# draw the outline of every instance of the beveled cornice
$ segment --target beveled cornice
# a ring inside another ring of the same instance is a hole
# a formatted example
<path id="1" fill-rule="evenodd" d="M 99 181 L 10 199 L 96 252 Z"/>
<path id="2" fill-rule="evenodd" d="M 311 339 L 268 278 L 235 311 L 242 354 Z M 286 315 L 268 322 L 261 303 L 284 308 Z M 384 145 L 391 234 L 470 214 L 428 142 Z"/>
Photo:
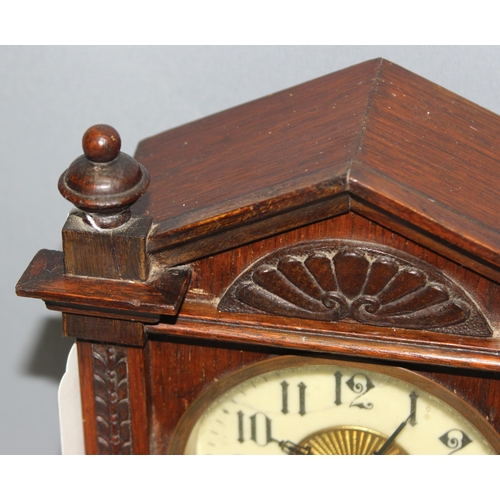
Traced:
<path id="1" fill-rule="evenodd" d="M 137 149 L 136 158 L 151 173 L 152 185 L 147 195 L 137 202 L 134 212 L 151 215 L 154 225 L 148 240 L 148 249 L 167 265 L 182 264 L 251 241 L 353 210 L 410 238 L 416 238 L 432 249 L 495 280 L 500 281 L 500 224 L 497 220 L 498 205 L 500 152 L 497 148 L 500 117 L 411 72 L 383 59 L 377 58 L 174 129 L 142 141 Z"/>

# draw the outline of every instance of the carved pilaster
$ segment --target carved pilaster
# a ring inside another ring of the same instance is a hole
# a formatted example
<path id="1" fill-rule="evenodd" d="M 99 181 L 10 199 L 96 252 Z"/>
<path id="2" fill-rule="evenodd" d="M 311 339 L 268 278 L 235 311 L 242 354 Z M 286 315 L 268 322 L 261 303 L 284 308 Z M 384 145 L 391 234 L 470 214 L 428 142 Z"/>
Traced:
<path id="1" fill-rule="evenodd" d="M 97 433 L 97 445 L 99 454 L 132 454 L 133 450 L 132 443 L 128 372 L 127 348 L 109 345 L 93 344 L 92 350 L 93 354 L 93 370 Z"/>

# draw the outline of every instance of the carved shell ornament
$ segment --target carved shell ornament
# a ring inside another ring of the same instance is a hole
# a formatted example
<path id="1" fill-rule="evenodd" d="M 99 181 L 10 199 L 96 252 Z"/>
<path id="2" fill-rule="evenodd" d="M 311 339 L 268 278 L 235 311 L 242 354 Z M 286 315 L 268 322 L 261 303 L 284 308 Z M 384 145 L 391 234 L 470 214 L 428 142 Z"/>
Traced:
<path id="1" fill-rule="evenodd" d="M 410 255 L 386 246 L 349 240 L 324 240 L 311 243 L 294 245 L 272 252 L 252 265 L 230 285 L 219 303 L 219 310 L 223 311 L 256 314 L 260 313 L 324 321 L 352 321 L 377 326 L 424 330 L 470 336 L 490 337 L 492 333 L 487 321 L 475 303 L 462 288 L 436 268 Z"/>

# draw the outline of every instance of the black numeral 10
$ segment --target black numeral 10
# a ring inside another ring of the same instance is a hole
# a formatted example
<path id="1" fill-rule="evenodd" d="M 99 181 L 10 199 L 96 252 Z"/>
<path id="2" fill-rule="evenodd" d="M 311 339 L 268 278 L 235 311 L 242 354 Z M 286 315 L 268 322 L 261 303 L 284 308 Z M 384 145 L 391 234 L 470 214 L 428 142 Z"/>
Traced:
<path id="1" fill-rule="evenodd" d="M 248 418 L 247 422 L 250 424 L 250 439 L 260 446 L 264 446 L 273 440 L 271 427 L 273 422 L 262 412 L 257 412 Z M 243 443 L 245 439 L 245 416 L 242 411 L 238 411 L 237 415 L 238 419 L 238 442 Z"/>

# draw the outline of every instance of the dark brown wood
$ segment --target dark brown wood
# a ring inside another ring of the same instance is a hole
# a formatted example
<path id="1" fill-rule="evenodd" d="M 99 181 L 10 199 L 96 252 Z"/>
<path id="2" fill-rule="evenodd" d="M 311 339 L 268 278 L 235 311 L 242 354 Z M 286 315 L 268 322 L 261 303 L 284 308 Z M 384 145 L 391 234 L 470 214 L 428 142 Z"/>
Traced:
<path id="1" fill-rule="evenodd" d="M 151 385 L 154 429 L 152 433 L 152 444 L 151 453 L 166 453 L 176 424 L 188 408 L 209 388 L 221 381 L 230 381 L 232 374 L 241 368 L 250 366 L 256 362 L 276 356 L 293 354 L 304 355 L 304 350 L 293 351 L 288 350 L 253 348 L 216 341 L 171 339 L 158 340 L 154 339 L 147 344 L 151 354 L 150 364 L 151 374 L 149 381 Z M 409 369 L 438 382 L 478 410 L 497 432 L 500 432 L 500 418 L 496 393 L 500 390 L 500 375 L 446 367 L 430 367 L 421 365 L 399 363 L 398 366 Z M 334 359 L 364 362 L 358 358 L 331 355 L 326 359 Z M 168 370 L 172 364 L 179 366 L 180 370 Z M 382 365 L 392 364 L 386 361 Z M 309 352 L 308 356 L 315 356 Z"/>
<path id="2" fill-rule="evenodd" d="M 160 314 L 171 315 L 176 314 L 184 297 L 190 277 L 190 270 L 185 267 L 170 269 L 152 275 L 149 281 L 144 282 L 138 281 L 96 278 L 69 275 L 64 272 L 63 255 L 61 251 L 41 250 L 36 256 L 17 284 L 16 293 L 21 296 L 40 298 L 46 301 L 49 308 L 66 312 L 94 314 L 125 319 L 139 319 L 145 322 L 157 321 Z M 111 269 L 110 273 L 116 272 Z"/>
<path id="3" fill-rule="evenodd" d="M 166 453 L 174 429 L 183 415 L 207 389 L 259 361 L 288 354 L 374 363 L 381 367 L 402 366 L 440 384 L 471 405 L 492 425 L 492 432 L 500 432 L 500 224 L 498 220 L 500 181 L 493 166 L 500 162 L 498 143 L 499 117 L 390 62 L 372 60 L 141 141 L 136 154 L 137 164 L 119 152 L 119 139 L 111 128 L 92 128 L 84 138 L 84 153 L 62 177 L 62 192 L 81 209 L 70 215 L 63 231 L 64 252 L 40 251 L 16 287 L 19 295 L 42 298 L 49 308 L 64 312 L 65 333 L 78 338 L 86 453 Z M 145 166 L 153 179 L 148 194 L 129 207 L 147 186 Z M 111 190 L 101 197 L 97 193 L 108 182 Z"/>
<path id="4" fill-rule="evenodd" d="M 181 339 L 166 340 L 159 338 L 148 341 L 147 347 L 149 354 L 149 373 L 148 382 L 151 392 L 151 398 L 150 407 L 152 412 L 151 443 L 150 454 L 166 454 L 171 435 L 179 419 L 189 406 L 202 391 L 225 376 L 242 366 L 268 358 L 271 354 L 269 349 L 250 349 L 230 343 L 220 344 L 204 341 L 186 342 Z"/>
<path id="5" fill-rule="evenodd" d="M 380 361 L 388 360 L 442 366 L 453 366 L 462 368 L 492 371 L 500 371 L 500 339 L 467 338 L 452 335 L 401 329 L 377 328 L 372 326 L 341 322 L 335 324 L 302 319 L 273 317 L 266 322 L 264 315 L 249 315 L 225 313 L 218 313 L 212 306 L 194 306 L 194 310 L 184 309 L 185 316 L 180 317 L 175 324 L 162 323 L 145 327 L 148 334 L 158 334 L 183 338 L 208 339 L 224 342 L 235 341 L 244 345 L 275 347 L 286 349 L 297 349 L 307 353 L 353 355 Z"/>
<path id="6" fill-rule="evenodd" d="M 458 262 L 470 266 L 470 254 L 485 262 L 475 269 L 494 279 L 499 277 L 500 228 L 496 215 L 496 196 L 500 183 L 490 166 L 500 161 L 500 152 L 496 147 L 500 117 L 388 61 L 374 60 L 335 73 L 150 138 L 139 145 L 136 155 L 152 175 L 153 183 L 147 198 L 139 201 L 135 210 L 151 215 L 157 225 L 148 242 L 148 251 L 159 252 L 174 247 L 177 255 L 168 263 L 186 262 L 193 258 L 191 240 L 213 238 L 214 234 L 244 227 L 239 244 L 267 236 L 252 226 L 266 217 L 274 217 L 280 230 L 298 227 L 303 218 L 289 219 L 286 228 L 279 223 L 280 215 L 303 207 L 305 202 L 299 195 L 301 189 L 314 186 L 315 201 L 333 198 L 331 186 L 375 207 L 379 212 L 388 211 L 393 215 L 392 228 L 409 237 L 417 230 L 426 235 L 431 248 L 439 252 L 448 244 L 456 248 L 450 256 Z M 229 248 L 237 242 L 236 237 L 226 241 L 221 237 L 205 250 L 206 255 Z M 310 218 L 322 219 L 321 210 Z M 181 251 L 182 245 L 188 245 L 185 255 Z M 470 203 L 461 203 L 465 194 Z"/>
<path id="7" fill-rule="evenodd" d="M 82 140 L 82 147 L 86 157 L 93 162 L 98 163 L 106 163 L 111 161 L 117 157 L 121 148 L 121 138 L 116 129 L 108 125 L 102 124 L 98 124 L 89 128 L 84 134 Z"/>
<path id="8" fill-rule="evenodd" d="M 351 319 L 363 324 L 443 332 L 458 335 L 490 337 L 492 333 L 482 313 L 466 294 L 438 270 L 404 253 L 395 251 L 390 247 L 352 240 L 339 239 L 335 240 L 322 240 L 286 247 L 261 259 L 236 279 L 227 290 L 219 303 L 219 311 L 268 314 L 326 321 L 337 321 Z"/>
<path id="9" fill-rule="evenodd" d="M 373 193 L 383 189 L 383 197 L 405 203 L 407 212 L 415 217 L 413 224 L 445 239 L 483 258 L 498 266 L 500 237 L 497 207 L 498 177 L 493 167 L 500 159 L 496 138 L 500 124 L 500 117 L 460 97 L 421 78 L 411 75 L 404 69 L 392 64 L 382 64 L 366 125 L 356 160 L 364 167 L 359 173 L 355 170 L 353 179 L 360 183 L 362 172 L 379 176 L 380 182 L 365 177 Z M 409 201 L 397 191 L 392 191 L 393 186 L 404 188 L 415 195 Z M 372 203 L 378 205 L 378 200 L 366 197 Z M 390 184 L 382 181 L 389 178 Z"/>
<path id="10" fill-rule="evenodd" d="M 189 291 L 186 299 L 188 303 L 194 302 L 217 303 L 230 287 L 234 279 L 242 275 L 254 264 L 274 252 L 304 242 L 335 238 L 352 240 L 387 246 L 398 252 L 403 252 L 434 268 L 465 290 L 486 316 L 494 332 L 500 328 L 500 284 L 483 278 L 477 273 L 455 263 L 451 260 L 414 241 L 408 239 L 362 216 L 351 212 L 318 223 L 309 225 L 229 251 L 199 260 L 192 265 L 193 276 Z M 217 276 L 217 281 L 212 277 Z"/>
<path id="11" fill-rule="evenodd" d="M 430 248 L 483 275 L 496 281 L 500 281 L 500 269 L 495 261 L 497 254 L 492 247 L 499 232 L 485 227 L 478 221 L 465 218 L 461 219 L 454 213 L 452 208 L 444 207 L 434 201 L 424 204 L 419 193 L 407 186 L 401 186 L 375 172 L 358 166 L 352 170 L 351 191 L 360 195 L 351 198 L 352 210 Z M 469 200 L 475 206 L 482 206 L 482 200 Z M 482 241 L 488 242 L 483 246 Z M 419 207 L 417 213 L 415 207 Z"/>
<path id="12" fill-rule="evenodd" d="M 84 212 L 86 221 L 94 227 L 105 229 L 116 228 L 127 222 L 131 216 L 130 207 L 146 190 L 149 184 L 149 175 L 142 165 L 125 153 L 120 153 L 121 140 L 117 131 L 112 127 L 105 125 L 95 125 L 85 132 L 82 143 L 85 154 L 77 158 L 61 176 L 58 183 L 59 190 L 64 197 Z"/>
<path id="13" fill-rule="evenodd" d="M 77 346 L 79 370 L 80 388 L 82 403 L 82 413 L 84 436 L 85 452 L 89 455 L 94 455 L 98 454 L 97 439 L 97 424 L 95 402 L 92 344 L 90 342 L 78 340 Z"/>
<path id="14" fill-rule="evenodd" d="M 85 221 L 85 217 L 80 211 L 69 215 L 62 232 L 66 274 L 90 276 L 120 280 L 147 280 L 150 271 L 149 260 L 146 253 L 146 239 L 151 226 L 151 219 L 146 217 L 132 217 L 128 223 L 112 231 L 105 231 L 97 232 Z"/>
<path id="15" fill-rule="evenodd" d="M 97 439 L 98 454 L 128 455 L 133 453 L 133 444 L 131 428 L 131 413 L 129 391 L 129 382 L 127 348 L 110 345 L 92 344 L 94 388 L 96 415 Z"/>
<path id="16" fill-rule="evenodd" d="M 266 97 L 161 134 L 140 143 L 135 156 L 148 170 L 153 178 L 148 200 L 139 200 L 135 210 L 148 210 L 154 206 L 153 219 L 160 225 L 153 239 L 161 239 L 164 231 L 172 232 L 191 223 L 210 223 L 209 217 L 233 217 L 238 213 L 247 212 L 246 218 L 259 219 L 262 213 L 249 214 L 250 207 L 266 200 L 278 201 L 300 187 L 306 188 L 323 181 L 325 186 L 344 172 L 358 147 L 359 135 L 381 61 L 372 61 Z M 281 207 L 277 206 L 267 209 L 274 212 Z M 190 187 L 186 190 L 186 179 L 190 179 Z M 321 198 L 321 191 L 317 190 L 316 199 Z"/>
<path id="17" fill-rule="evenodd" d="M 65 336 L 81 339 L 112 343 L 118 345 L 143 346 L 146 340 L 146 335 L 144 329 L 144 325 L 140 322 L 85 315 L 63 313 L 63 326 Z"/>
<path id="18" fill-rule="evenodd" d="M 261 220 L 250 225 L 242 225 L 218 232 L 216 231 L 208 236 L 200 238 L 196 228 L 190 226 L 186 228 L 185 243 L 170 247 L 166 250 L 151 256 L 157 266 L 176 266 L 180 263 L 193 261 L 213 253 L 215 248 L 237 247 L 240 242 L 248 242 L 271 236 L 295 226 L 299 220 L 304 224 L 311 223 L 319 219 L 323 219 L 348 212 L 349 206 L 349 197 L 345 194 L 338 195 L 336 186 L 332 186 L 331 192 L 332 196 L 317 203 L 307 203 L 302 207 L 272 216 L 266 216 Z M 212 222 L 215 228 L 220 221 L 215 217 Z M 250 211 L 257 211 L 259 207 L 252 207 Z M 301 199 L 303 193 L 294 193 Z M 176 241 L 177 237 L 172 234 L 172 240 Z"/>
<path id="19" fill-rule="evenodd" d="M 128 380 L 131 414 L 131 428 L 133 443 L 133 453 L 136 455 L 142 455 L 149 454 L 150 426 L 150 400 L 147 386 L 148 374 L 146 371 L 147 366 L 146 353 L 146 349 L 140 347 L 138 348 L 130 347 L 127 349 L 128 355 Z"/>
<path id="20" fill-rule="evenodd" d="M 443 385 L 480 411 L 487 421 L 500 433 L 500 414 L 498 402 L 498 393 L 500 390 L 500 373 L 488 373 L 465 370 L 455 370 L 449 367 L 438 370 L 427 367 L 420 368 L 419 373 Z"/>
<path id="21" fill-rule="evenodd" d="M 77 341 L 78 349 L 85 444 L 86 454 L 147 454 L 149 450 L 149 432 L 145 378 L 144 349 L 128 348 L 102 344 L 94 344 L 84 341 Z"/>

